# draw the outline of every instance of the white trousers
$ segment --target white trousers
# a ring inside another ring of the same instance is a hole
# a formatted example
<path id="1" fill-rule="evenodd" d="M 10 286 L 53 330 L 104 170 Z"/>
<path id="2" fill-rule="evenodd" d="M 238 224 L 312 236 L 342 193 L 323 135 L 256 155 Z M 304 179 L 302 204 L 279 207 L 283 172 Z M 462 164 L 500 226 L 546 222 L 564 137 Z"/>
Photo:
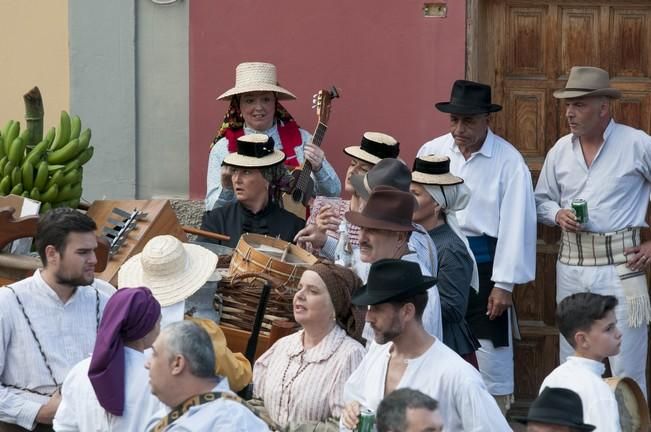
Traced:
<path id="1" fill-rule="evenodd" d="M 626 376 L 636 380 L 646 398 L 647 393 L 645 369 L 647 360 L 648 326 L 635 327 L 628 327 L 628 307 L 615 266 L 572 266 L 557 262 L 557 291 L 556 298 L 557 304 L 564 298 L 574 293 L 587 292 L 604 295 L 614 295 L 618 301 L 615 311 L 618 327 L 622 334 L 622 342 L 619 354 L 609 358 L 610 367 L 614 376 Z M 561 334 L 560 338 L 560 362 L 563 363 L 567 357 L 573 354 L 574 350 Z"/>
<path id="2" fill-rule="evenodd" d="M 509 308 L 509 323 L 508 327 L 509 335 L 509 345 L 505 347 L 501 347 L 495 348 L 490 339 L 479 339 L 481 346 L 476 352 L 480 372 L 490 394 L 494 396 L 499 396 L 510 395 L 514 393 L 514 361 L 511 319 L 512 319 L 511 311 Z"/>

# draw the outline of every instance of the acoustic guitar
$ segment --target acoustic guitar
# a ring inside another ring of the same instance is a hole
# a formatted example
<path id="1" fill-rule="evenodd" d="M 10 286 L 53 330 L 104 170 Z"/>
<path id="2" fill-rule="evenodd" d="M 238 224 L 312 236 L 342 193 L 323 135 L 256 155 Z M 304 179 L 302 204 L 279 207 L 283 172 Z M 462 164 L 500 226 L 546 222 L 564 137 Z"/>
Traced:
<path id="1" fill-rule="evenodd" d="M 311 176 L 312 172 L 312 166 L 310 162 L 306 160 L 302 167 L 291 172 L 295 180 L 294 186 L 291 192 L 283 194 L 282 200 L 284 208 L 302 219 L 306 219 L 307 215 L 307 209 L 314 196 L 314 182 Z M 327 124 L 329 119 L 332 99 L 339 97 L 339 93 L 334 85 L 329 89 L 321 89 L 316 96 L 315 105 L 318 120 L 316 128 L 312 139 L 312 143 L 320 147 L 327 130 Z"/>

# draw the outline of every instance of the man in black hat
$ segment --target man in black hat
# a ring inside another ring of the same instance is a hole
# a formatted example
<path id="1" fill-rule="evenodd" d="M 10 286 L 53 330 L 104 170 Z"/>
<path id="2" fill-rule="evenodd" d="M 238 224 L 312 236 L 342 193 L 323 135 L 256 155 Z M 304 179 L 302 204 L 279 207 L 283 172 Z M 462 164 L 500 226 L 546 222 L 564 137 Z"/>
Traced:
<path id="1" fill-rule="evenodd" d="M 490 392 L 496 397 L 504 412 L 508 408 L 514 388 L 512 339 L 510 321 L 516 321 L 511 312 L 513 286 L 533 280 L 535 276 L 536 212 L 530 172 L 518 150 L 505 140 L 492 132 L 489 126 L 490 114 L 501 110 L 501 106 L 491 103 L 491 86 L 461 79 L 453 84 L 450 101 L 435 104 L 438 110 L 450 115 L 450 132 L 425 144 L 418 152 L 418 157 L 433 154 L 445 155 L 450 158 L 450 171 L 464 179 L 472 193 L 468 206 L 456 214 L 462 233 L 467 236 L 478 266 L 480 288 L 478 293 L 471 291 L 466 318 L 473 332 L 480 339 L 481 347 L 477 352 L 479 367 Z"/>
<path id="2" fill-rule="evenodd" d="M 427 301 L 427 289 L 437 283 L 435 278 L 422 275 L 418 264 L 398 259 L 382 259 L 372 264 L 367 283 L 352 299 L 353 305 L 368 306 L 366 319 L 373 329 L 375 339 L 363 361 L 347 381 L 344 390 L 345 407 L 341 419 L 342 426 L 351 430 L 357 425 L 359 412 L 363 408 L 375 411 L 385 395 L 398 388 L 414 388 L 439 401 L 446 431 L 501 431 L 510 430 L 495 401 L 488 392 L 477 370 L 425 330 L 422 324 L 422 317 Z"/>
<path id="3" fill-rule="evenodd" d="M 527 425 L 527 432 L 570 432 L 593 431 L 595 426 L 583 423 L 583 408 L 581 400 L 578 394 L 571 390 L 563 388 L 557 388 L 547 387 L 543 391 L 534 401 L 529 410 L 527 417 L 514 417 L 515 420 Z"/>

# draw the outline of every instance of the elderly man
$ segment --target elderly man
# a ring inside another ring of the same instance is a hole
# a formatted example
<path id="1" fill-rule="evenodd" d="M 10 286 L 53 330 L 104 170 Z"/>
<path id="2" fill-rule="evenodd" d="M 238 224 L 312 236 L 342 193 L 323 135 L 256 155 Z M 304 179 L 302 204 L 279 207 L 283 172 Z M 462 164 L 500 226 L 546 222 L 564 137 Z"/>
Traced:
<path id="1" fill-rule="evenodd" d="M 269 431 L 267 425 L 237 400 L 225 381 L 214 374 L 215 356 L 208 333 L 197 325 L 187 320 L 167 325 L 152 346 L 152 356 L 145 366 L 149 371 L 152 393 L 171 409 L 161 411 L 154 415 L 144 430 L 149 431 L 182 432 L 210 432 L 218 430 L 241 432 Z"/>
<path id="2" fill-rule="evenodd" d="M 513 366 L 513 351 L 509 310 L 512 305 L 512 293 L 514 285 L 529 282 L 535 278 L 536 213 L 530 172 L 519 152 L 509 143 L 493 133 L 489 127 L 489 114 L 501 110 L 501 106 L 491 103 L 491 88 L 486 85 L 460 79 L 453 84 L 450 102 L 436 103 L 437 110 L 450 115 L 450 132 L 427 143 L 419 150 L 418 157 L 433 154 L 449 156 L 450 160 L 450 171 L 464 179 L 472 193 L 468 206 L 456 214 L 462 233 L 467 236 L 478 266 L 479 293 L 471 292 L 468 307 L 467 319 L 473 332 L 480 341 L 481 347 L 477 352 L 479 367 L 490 392 L 497 398 L 503 410 L 507 410 L 514 389 Z"/>
<path id="3" fill-rule="evenodd" d="M 97 262 L 95 251 L 97 247 L 96 224 L 91 218 L 75 210 L 60 208 L 46 213 L 39 221 L 36 234 L 36 247 L 44 266 L 30 277 L 0 289 L 0 431 L 38 430 L 48 431 L 61 400 L 60 387 L 69 370 L 92 351 L 103 310 L 108 297 L 104 292 L 112 293 L 114 289 L 108 283 L 95 279 L 94 270 Z"/>
<path id="4" fill-rule="evenodd" d="M 617 297 L 619 305 L 615 310 L 618 326 L 622 333 L 621 352 L 609 359 L 613 375 L 628 376 L 634 379 L 646 395 L 647 327 L 651 313 L 645 275 L 651 255 L 651 242 L 640 243 L 640 230 L 648 225 L 645 220 L 651 191 L 651 137 L 642 131 L 615 122 L 611 117 L 610 100 L 621 96 L 620 92 L 610 86 L 608 72 L 594 67 L 573 67 L 566 88 L 555 92 L 554 96 L 565 101 L 567 119 L 571 133 L 559 139 L 547 155 L 536 188 L 537 213 L 540 221 L 549 225 L 558 225 L 562 230 L 562 238 L 557 265 L 557 302 L 574 293 L 587 291 Z M 571 353 L 572 347 L 560 337 L 560 351 L 561 363 Z M 576 210 L 572 208 L 577 200 L 581 200 Z"/>
<path id="5" fill-rule="evenodd" d="M 367 284 L 352 299 L 353 305 L 368 306 L 366 319 L 373 329 L 375 339 L 362 362 L 348 380 L 344 389 L 345 408 L 341 418 L 341 425 L 349 430 L 356 427 L 361 407 L 375 411 L 384 396 L 399 388 L 411 388 L 419 390 L 440 402 L 442 415 L 446 429 L 453 431 L 477 432 L 484 431 L 504 432 L 510 429 L 495 401 L 488 392 L 477 370 L 423 328 L 422 317 L 427 301 L 427 289 L 437 282 L 435 278 L 423 276 L 418 265 L 404 260 L 384 259 L 372 264 Z"/>
<path id="6" fill-rule="evenodd" d="M 377 432 L 443 432 L 443 421 L 438 408 L 438 401 L 419 391 L 407 388 L 402 388 L 392 392 L 384 398 L 378 407 L 376 417 Z"/>
<path id="7" fill-rule="evenodd" d="M 583 408 L 581 400 L 578 394 L 571 390 L 563 388 L 558 388 L 546 387 L 533 402 L 529 410 L 527 417 L 514 417 L 519 422 L 527 425 L 527 432 L 586 432 L 595 430 L 595 426 L 584 423 L 583 416 Z"/>
<path id="8" fill-rule="evenodd" d="M 418 264 L 423 274 L 431 277 L 431 272 L 415 251 L 411 250 L 409 240 L 417 228 L 412 221 L 413 212 L 416 205 L 416 199 L 410 193 L 386 186 L 377 186 L 370 195 L 367 203 L 362 212 L 346 212 L 345 217 L 351 223 L 360 227 L 360 259 L 365 266 L 357 269 L 362 274 L 361 279 L 366 281 L 371 264 L 381 259 L 400 259 L 413 262 Z M 429 298 L 423 317 L 423 326 L 428 333 L 442 341 L 442 324 L 440 298 L 438 288 L 434 286 L 427 290 Z M 367 341 L 372 339 L 371 327 L 367 325 L 364 330 L 363 336 Z M 425 236 L 427 240 L 431 240 L 427 234 L 420 234 Z"/>
<path id="9" fill-rule="evenodd" d="M 270 235 L 290 242 L 303 227 L 304 221 L 286 210 L 279 207 L 277 203 L 280 191 L 280 184 L 286 171 L 282 163 L 286 156 L 281 150 L 274 150 L 273 138 L 260 134 L 251 134 L 237 138 L 237 153 L 231 153 L 226 156 L 223 163 L 231 168 L 232 183 L 237 201 L 205 213 L 201 227 L 203 230 L 229 235 L 231 240 L 221 242 L 206 238 L 201 238 L 202 241 L 221 243 L 234 248 L 243 233 L 247 232 Z"/>

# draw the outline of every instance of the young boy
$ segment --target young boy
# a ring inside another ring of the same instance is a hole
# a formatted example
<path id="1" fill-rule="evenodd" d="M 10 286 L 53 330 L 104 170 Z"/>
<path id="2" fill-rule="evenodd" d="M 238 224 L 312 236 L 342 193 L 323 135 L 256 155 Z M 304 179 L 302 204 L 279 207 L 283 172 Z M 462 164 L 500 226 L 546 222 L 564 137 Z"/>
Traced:
<path id="1" fill-rule="evenodd" d="M 585 422 L 596 426 L 595 431 L 616 432 L 621 431 L 617 404 L 614 394 L 602 378 L 605 368 L 603 360 L 618 353 L 620 349 L 621 333 L 618 329 L 614 311 L 618 300 L 613 296 L 588 293 L 576 293 L 562 300 L 557 308 L 557 324 L 562 335 L 575 350 L 574 355 L 570 357 L 547 376 L 541 385 L 540 392 L 547 387 L 556 387 L 569 389 L 579 394 L 583 405 Z"/>

